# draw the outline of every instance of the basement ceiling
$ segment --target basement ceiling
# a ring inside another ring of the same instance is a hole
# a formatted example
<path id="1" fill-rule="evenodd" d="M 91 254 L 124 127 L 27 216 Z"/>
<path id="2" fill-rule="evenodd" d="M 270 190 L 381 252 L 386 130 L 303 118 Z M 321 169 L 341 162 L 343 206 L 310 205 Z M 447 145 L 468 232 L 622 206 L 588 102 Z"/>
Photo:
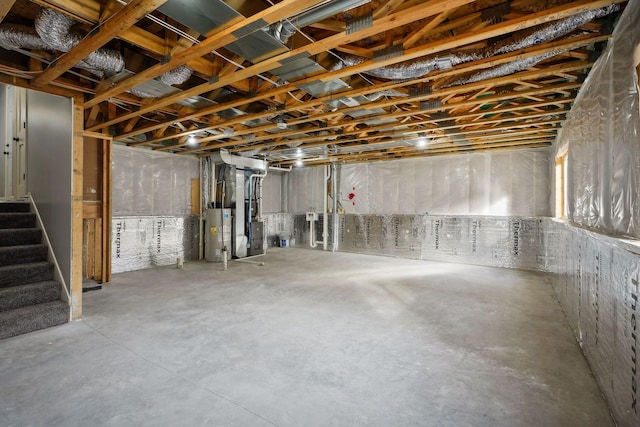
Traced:
<path id="1" fill-rule="evenodd" d="M 205 155 L 222 148 L 237 154 L 267 159 L 273 165 L 288 166 L 300 161 L 307 165 L 380 160 L 490 150 L 551 146 L 585 77 L 603 49 L 625 2 L 614 0 L 587 1 L 493 0 L 284 0 L 280 1 L 198 0 L 3 0 L 0 6 L 0 81 L 73 97 L 84 109 L 85 130 L 107 133 L 127 145 L 186 155 Z"/>

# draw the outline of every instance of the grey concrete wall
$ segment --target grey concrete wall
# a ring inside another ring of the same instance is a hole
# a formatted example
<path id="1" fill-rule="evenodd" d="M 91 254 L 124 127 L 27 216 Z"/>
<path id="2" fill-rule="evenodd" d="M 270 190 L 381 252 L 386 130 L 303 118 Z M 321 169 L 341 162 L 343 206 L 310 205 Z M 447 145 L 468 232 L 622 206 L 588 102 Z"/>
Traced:
<path id="1" fill-rule="evenodd" d="M 71 99 L 29 90 L 27 94 L 27 146 L 28 190 L 32 195 L 36 202 L 61 270 L 64 279 L 69 286 L 71 271 L 71 236 L 72 202 L 71 194 L 72 184 L 73 107 Z"/>

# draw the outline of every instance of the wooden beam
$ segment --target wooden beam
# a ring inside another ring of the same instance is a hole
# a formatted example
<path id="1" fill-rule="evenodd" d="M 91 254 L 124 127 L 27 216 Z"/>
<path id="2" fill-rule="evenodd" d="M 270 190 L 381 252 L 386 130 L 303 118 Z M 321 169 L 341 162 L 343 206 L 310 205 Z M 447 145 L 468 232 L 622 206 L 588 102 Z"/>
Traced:
<path id="1" fill-rule="evenodd" d="M 567 17 L 585 11 L 624 1 L 625 0 L 601 0 L 595 1 L 579 0 L 567 4 L 520 18 L 507 21 L 494 25 L 480 31 L 471 31 L 439 41 L 435 41 L 406 51 L 405 55 L 378 61 L 369 60 L 358 65 L 300 80 L 295 83 L 300 84 L 319 80 L 326 81 L 347 76 L 379 67 L 444 51 L 463 45 L 477 42 L 489 37 L 494 37 Z M 381 19 L 380 26 L 374 30 L 368 28 L 350 35 L 339 34 L 292 51 L 286 54 L 279 55 L 239 71 L 232 76 L 213 83 L 207 83 L 158 100 L 158 107 L 172 104 L 181 100 L 249 77 L 257 73 L 268 71 L 295 54 L 315 54 L 356 39 L 369 36 L 371 33 L 378 32 L 419 19 L 434 15 L 445 9 L 444 1 L 430 1 L 417 9 L 408 9 L 399 16 L 395 14 Z M 136 113 L 125 114 L 109 122 L 108 126 L 128 119 L 137 114 L 143 114 L 153 109 L 143 110 Z M 456 7 L 462 5 L 465 1 L 448 0 L 448 7 Z"/>
<path id="2" fill-rule="evenodd" d="M 146 81 L 158 76 L 191 60 L 202 56 L 236 41 L 241 37 L 236 32 L 243 30 L 242 36 L 246 36 L 246 28 L 252 28 L 252 32 L 258 31 L 262 28 L 254 24 L 259 23 L 265 26 L 271 24 L 303 10 L 317 3 L 320 0 L 283 0 L 283 1 L 248 18 L 239 21 L 235 20 L 213 32 L 211 36 L 200 43 L 178 52 L 167 61 L 151 67 L 121 82 L 115 86 L 96 96 L 88 102 L 90 106 L 130 89 Z"/>
<path id="3" fill-rule="evenodd" d="M 425 35 L 434 29 L 450 16 L 450 14 L 456 9 L 450 9 L 443 12 L 436 16 L 429 22 L 424 26 L 415 30 L 415 31 L 408 35 L 403 42 L 404 49 L 407 49 L 415 45 Z"/>
<path id="4" fill-rule="evenodd" d="M 214 82 L 208 82 L 176 94 L 158 100 L 158 106 L 170 105 L 192 96 L 196 95 L 246 79 L 254 75 L 269 71 L 279 66 L 286 64 L 289 58 L 299 55 L 309 56 L 319 54 L 333 48 L 394 28 L 434 15 L 449 7 L 458 6 L 469 3 L 475 0 L 430 0 L 423 4 L 399 13 L 381 18 L 377 24 L 359 31 L 353 34 L 341 33 L 282 54 L 270 58 L 241 70 L 226 78 L 222 78 Z M 89 102 L 88 106 L 114 95 L 113 90 L 117 91 L 126 88 L 132 87 L 140 82 L 136 80 L 131 87 L 130 79 L 149 79 L 156 76 L 167 70 L 157 65 L 141 76 L 137 75 L 124 81 L 108 92 L 109 96 L 103 94 Z M 354 67 L 350 67 L 337 71 L 343 77 L 351 75 Z M 114 124 L 130 118 L 125 114 L 108 125 Z M 286 0 L 266 10 L 272 9 L 293 0 Z M 302 4 L 302 0 L 295 0 L 297 6 Z M 310 82 L 318 79 L 313 77 L 306 79 Z M 202 43 L 191 49 L 201 48 Z M 198 51 L 199 55 L 206 51 Z M 181 54 L 189 52 L 190 48 Z M 212 40 L 214 45 L 217 40 Z M 176 58 L 176 63 L 181 62 Z M 141 114 L 148 112 L 143 110 Z"/>
<path id="5" fill-rule="evenodd" d="M 73 48 L 69 51 L 50 64 L 47 70 L 32 80 L 32 85 L 37 88 L 41 87 L 51 82 L 84 58 L 101 47 L 114 38 L 122 31 L 132 26 L 150 12 L 154 10 L 166 2 L 168 0 L 131 0 L 127 5 L 118 11 L 99 27 L 99 31 L 91 33 Z"/>
<path id="6" fill-rule="evenodd" d="M 3 0 L 0 4 L 0 23 L 2 22 L 13 6 L 15 4 L 16 0 Z"/>
<path id="7" fill-rule="evenodd" d="M 313 99 L 284 109 L 281 113 L 286 113 L 297 108 L 307 109 L 321 107 L 323 103 L 337 96 L 365 96 L 383 90 L 399 90 L 407 86 L 441 80 L 444 78 L 457 76 L 464 73 L 488 68 L 498 65 L 554 51 L 558 49 L 570 49 L 606 40 L 608 36 L 589 37 L 581 36 L 567 40 L 563 40 L 546 44 L 516 52 L 500 55 L 490 58 L 459 65 L 448 71 L 428 75 L 422 78 L 400 83 L 390 82 L 360 89 L 350 90 Z M 294 88 L 293 83 L 263 92 L 250 99 L 241 99 L 220 104 L 200 110 L 192 114 L 180 117 L 172 121 L 148 126 L 117 136 L 121 138 L 127 138 L 139 134 L 153 131 L 153 130 L 183 121 L 195 119 L 203 115 L 214 114 L 229 108 L 235 108 L 245 104 L 272 97 L 278 94 L 286 93 Z M 243 120 L 258 119 L 271 114 L 271 112 L 243 116 Z M 213 126 L 202 130 L 214 129 Z M 223 125 L 215 123 L 218 127 Z"/>
<path id="8" fill-rule="evenodd" d="M 508 82 L 516 80 L 525 80 L 549 74 L 559 70 L 582 69 L 590 66 L 590 64 L 582 61 L 576 61 L 567 64 L 563 64 L 541 70 L 537 70 L 517 73 L 513 75 L 492 79 L 492 82 Z M 436 93 L 415 97 L 411 100 L 416 103 L 423 100 L 438 99 L 447 94 L 453 95 L 464 93 L 485 87 L 488 83 L 485 81 L 482 82 L 449 88 Z M 325 120 L 335 115 L 334 111 L 288 121 L 289 125 L 294 126 L 318 120 Z M 240 136 L 261 131 L 275 130 L 277 127 L 276 123 L 267 125 L 235 131 L 235 136 Z M 367 108 L 387 108 L 396 104 L 396 100 L 385 100 L 367 104 Z M 199 141 L 202 143 L 226 138 L 224 134 L 220 134 L 203 138 Z M 226 126 L 243 122 L 249 119 L 246 115 L 225 122 Z M 340 110 L 340 114 L 344 114 L 361 109 L 363 107 L 359 106 L 349 107 Z M 167 137 L 163 137 L 163 139 L 175 138 L 175 135 Z M 173 147 L 163 147 L 162 150 L 168 150 Z M 187 135 L 189 132 L 183 132 L 180 136 Z M 282 136 L 283 132 L 276 135 Z M 405 113 L 399 113 L 403 115 L 408 115 Z M 219 145 L 214 148 L 221 148 Z"/>

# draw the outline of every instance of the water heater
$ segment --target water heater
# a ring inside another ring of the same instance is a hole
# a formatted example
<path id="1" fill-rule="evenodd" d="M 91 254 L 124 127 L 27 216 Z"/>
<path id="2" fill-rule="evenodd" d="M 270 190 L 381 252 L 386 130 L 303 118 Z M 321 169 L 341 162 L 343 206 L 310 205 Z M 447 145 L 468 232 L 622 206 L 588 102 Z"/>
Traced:
<path id="1" fill-rule="evenodd" d="M 205 233 L 206 237 L 205 242 L 205 260 L 211 262 L 222 262 L 222 249 L 226 246 L 228 253 L 228 257 L 231 258 L 232 240 L 232 222 L 231 209 L 206 209 Z"/>

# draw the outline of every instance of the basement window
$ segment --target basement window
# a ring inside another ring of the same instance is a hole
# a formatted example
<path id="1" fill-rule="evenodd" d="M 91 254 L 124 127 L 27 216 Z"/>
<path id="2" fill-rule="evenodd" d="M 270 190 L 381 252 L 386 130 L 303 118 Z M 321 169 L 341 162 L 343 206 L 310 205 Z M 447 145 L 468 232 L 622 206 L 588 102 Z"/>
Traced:
<path id="1" fill-rule="evenodd" d="M 555 165 L 555 217 L 565 219 L 567 218 L 567 200 L 566 196 L 567 192 L 567 173 L 568 151 L 556 157 Z"/>

